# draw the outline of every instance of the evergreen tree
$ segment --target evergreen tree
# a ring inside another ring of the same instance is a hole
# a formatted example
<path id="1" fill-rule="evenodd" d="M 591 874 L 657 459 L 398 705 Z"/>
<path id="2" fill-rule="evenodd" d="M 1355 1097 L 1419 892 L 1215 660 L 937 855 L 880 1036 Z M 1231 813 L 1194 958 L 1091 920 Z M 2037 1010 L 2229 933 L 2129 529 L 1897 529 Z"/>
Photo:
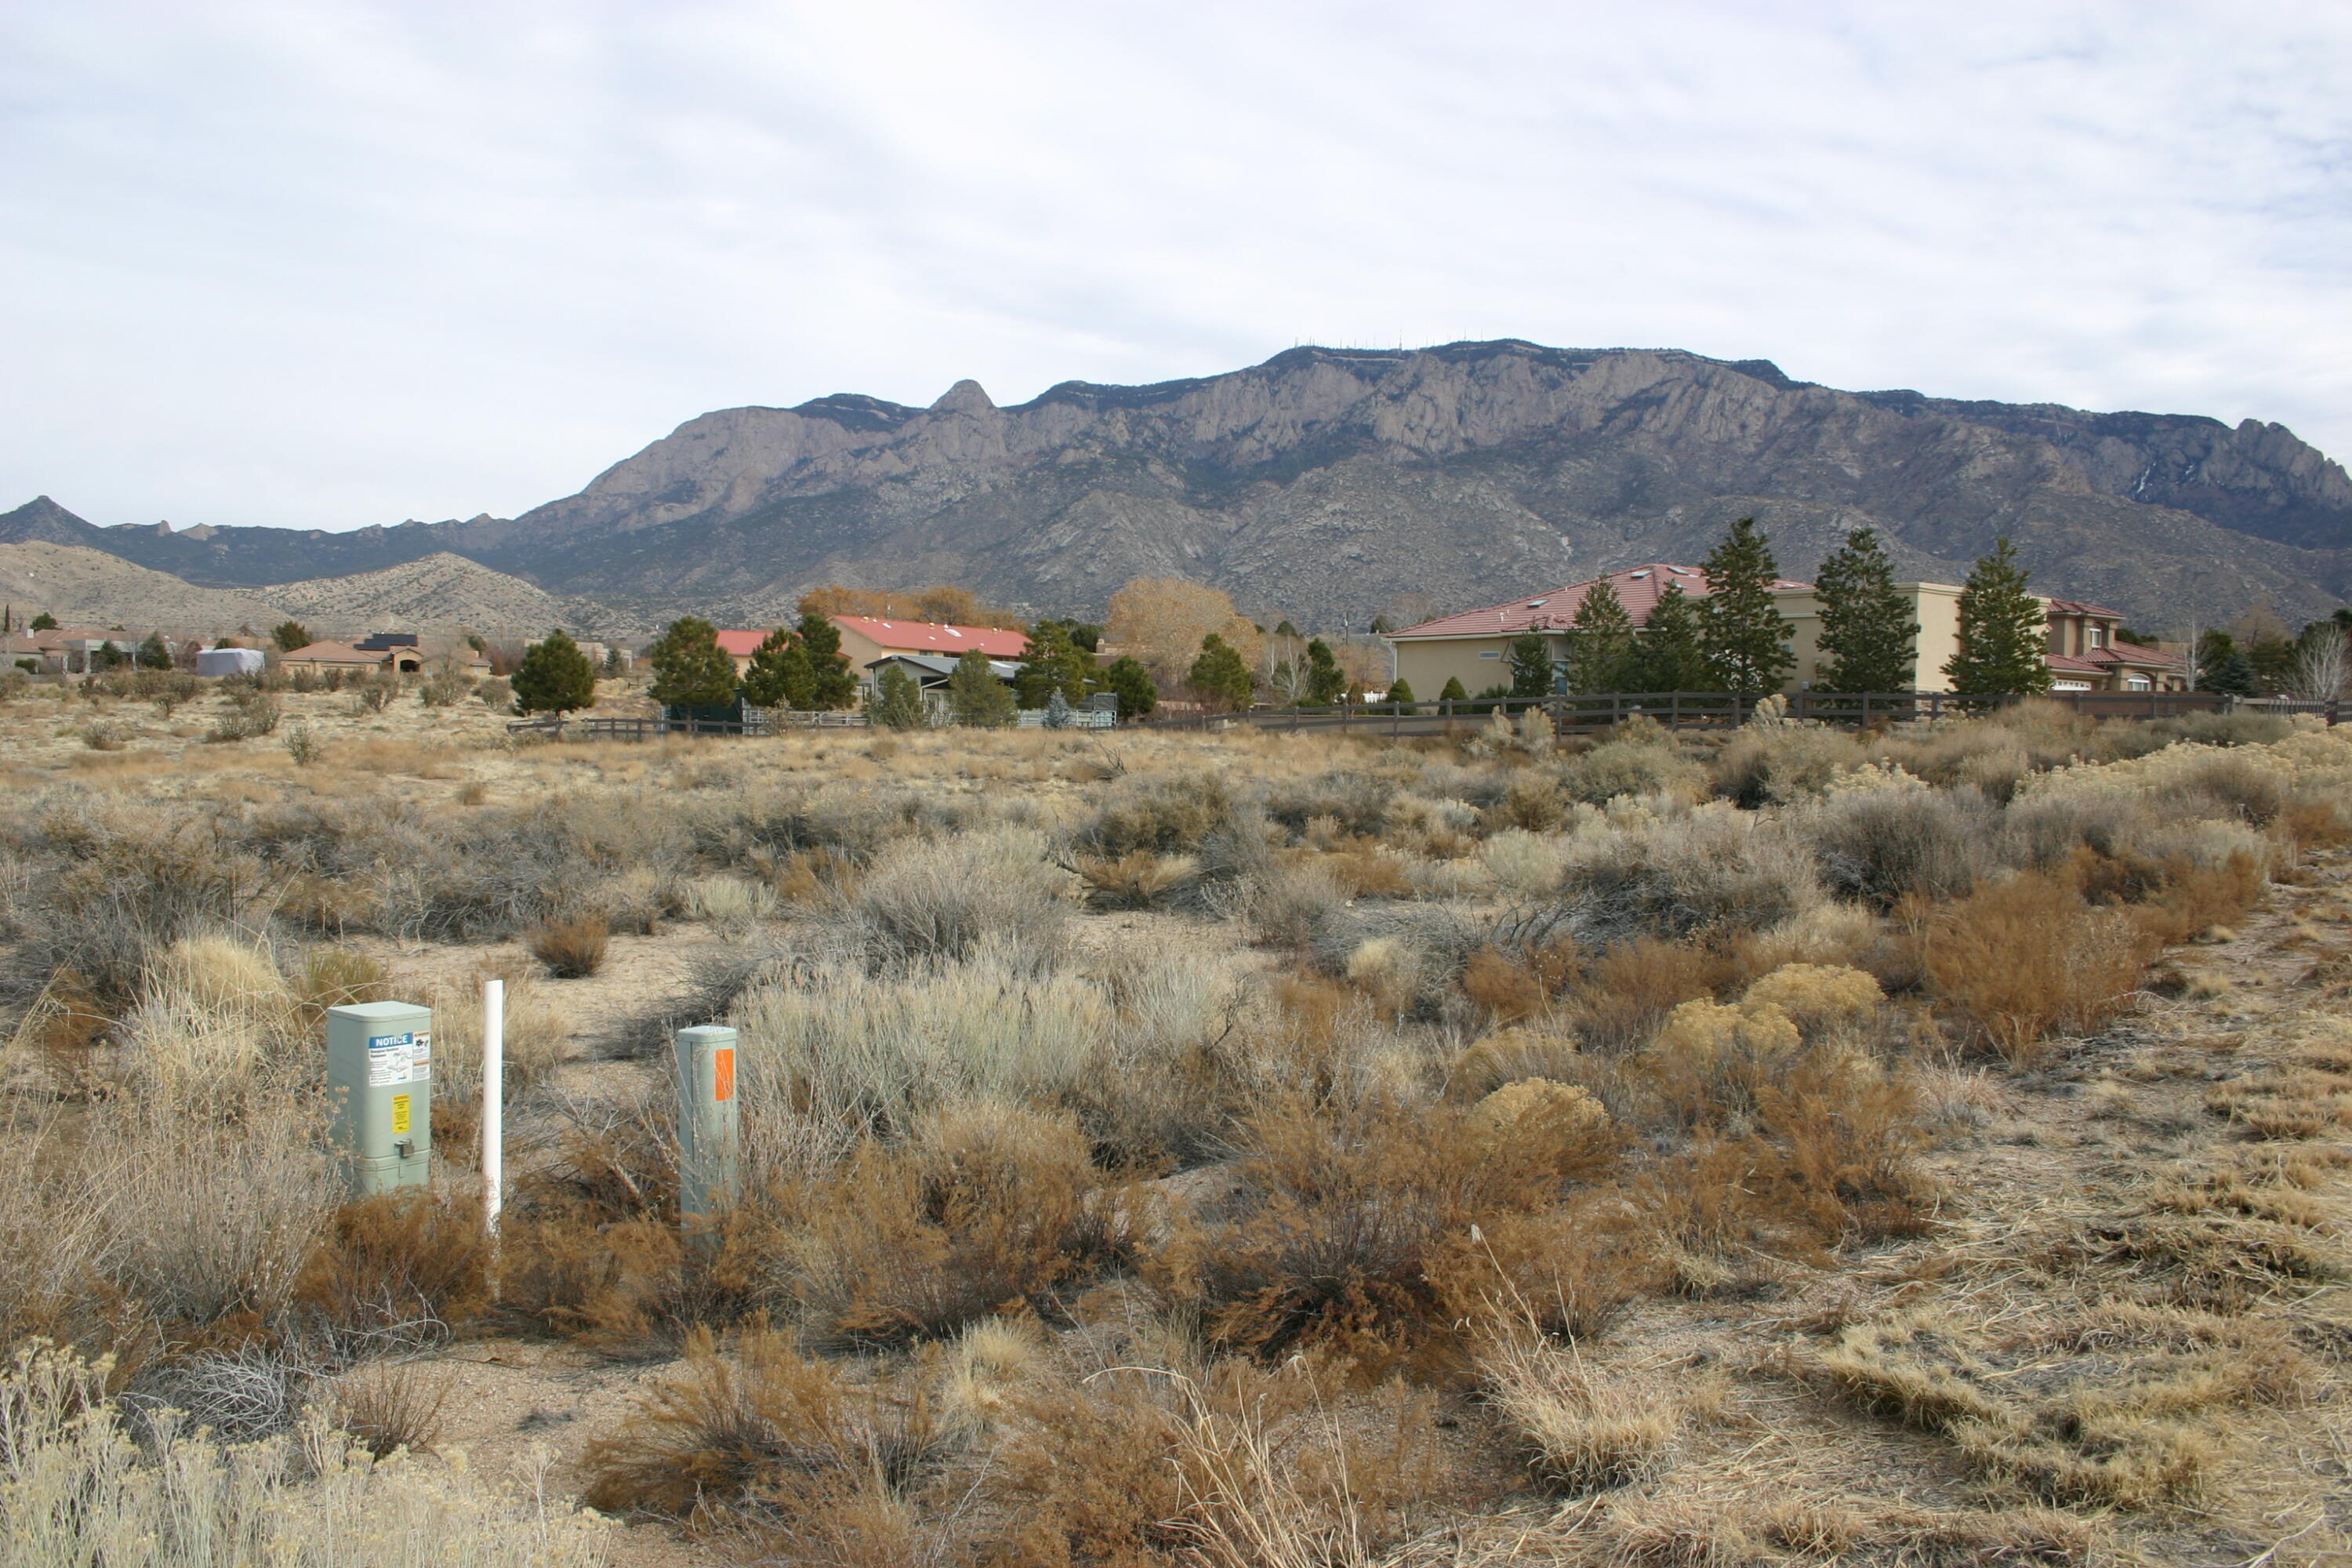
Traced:
<path id="1" fill-rule="evenodd" d="M 754 652 L 741 682 L 744 700 L 755 707 L 807 710 L 814 707 L 816 677 L 798 633 L 781 625 L 771 631 Z"/>
<path id="2" fill-rule="evenodd" d="M 595 700 L 595 676 L 589 659 L 570 637 L 558 628 L 527 649 L 511 679 L 515 712 L 521 715 L 541 712 L 563 713 L 593 706 Z"/>
<path id="3" fill-rule="evenodd" d="M 59 625 L 56 617 L 48 612 L 45 610 L 37 614 L 27 625 L 30 631 L 37 632 L 58 629 Z"/>
<path id="4" fill-rule="evenodd" d="M 1702 647 L 1720 689 L 1747 695 L 1777 691 L 1795 658 L 1785 645 L 1791 627 L 1779 613 L 1770 590 L 1779 572 L 1766 536 L 1759 532 L 1753 517 L 1739 519 L 1701 565 L 1710 591 L 1696 605 Z"/>
<path id="5" fill-rule="evenodd" d="M 895 664 L 883 669 L 866 705 L 869 725 L 898 730 L 926 728 L 929 714 L 915 681 Z"/>
<path id="6" fill-rule="evenodd" d="M 1302 706 L 1329 707 L 1339 701 L 1347 688 L 1347 676 L 1339 668 L 1328 643 L 1319 637 L 1310 641 L 1307 647 L 1307 668 Z"/>
<path id="7" fill-rule="evenodd" d="M 1032 631 L 1026 653 L 1015 675 L 1013 685 L 1022 708 L 1042 709 L 1057 691 L 1068 701 L 1083 700 L 1095 670 L 1092 659 L 1072 642 L 1066 627 L 1057 621 L 1040 621 Z"/>
<path id="8" fill-rule="evenodd" d="M 1214 632 L 1203 637 L 1201 652 L 1189 670 L 1188 683 L 1203 702 L 1238 710 L 1247 709 L 1254 695 L 1254 681 L 1239 653 Z"/>
<path id="9" fill-rule="evenodd" d="M 1549 643 L 1541 636 L 1530 634 L 1515 638 L 1509 645 L 1508 653 L 1511 679 L 1507 695 L 1514 698 L 1537 698 L 1549 695 L 1554 691 L 1555 675 Z"/>
<path id="10" fill-rule="evenodd" d="M 114 642 L 109 640 L 101 643 L 90 655 L 89 663 L 93 670 L 107 671 L 121 668 L 131 662 L 131 656 Z"/>
<path id="11" fill-rule="evenodd" d="M 648 694 L 662 706 L 716 707 L 730 702 L 736 695 L 737 679 L 733 659 L 718 645 L 716 628 L 708 621 L 690 616 L 673 620 L 646 653 L 654 676 Z"/>
<path id="12" fill-rule="evenodd" d="M 2252 696 L 2256 693 L 2257 684 L 2253 667 L 2244 654 L 2232 647 L 2213 666 L 2202 683 L 2203 689 L 2237 696 Z"/>
<path id="13" fill-rule="evenodd" d="M 1458 702 L 1467 700 L 1468 693 L 1458 677 L 1449 677 L 1440 693 L 1440 702 L 1450 701 Z"/>
<path id="14" fill-rule="evenodd" d="M 1007 727 L 1015 721 L 1016 703 L 1013 691 L 996 676 L 985 653 L 975 647 L 961 654 L 949 680 L 949 705 L 957 723 L 976 727 Z"/>
<path id="15" fill-rule="evenodd" d="M 620 647 L 615 647 L 606 648 L 602 673 L 605 678 L 618 678 L 626 675 L 626 662 Z"/>
<path id="16" fill-rule="evenodd" d="M 2028 575 L 2016 558 L 2011 540 L 1999 538 L 1993 551 L 1975 563 L 1966 581 L 1958 604 L 1958 651 L 1944 669 L 1957 693 L 1972 694 L 2028 694 L 2047 691 L 2052 680 L 2046 659 L 2049 632 L 2046 607 L 2027 590 Z"/>
<path id="17" fill-rule="evenodd" d="M 1387 701 L 1402 712 L 1411 713 L 1416 710 L 1416 699 L 1409 681 L 1401 678 L 1392 683 L 1387 695 Z"/>
<path id="18" fill-rule="evenodd" d="M 1104 671 L 1105 685 L 1118 697 L 1119 719 L 1126 720 L 1147 716 L 1157 708 L 1159 694 L 1147 667 L 1139 660 L 1129 656 L 1122 656 L 1113 661 Z"/>
<path id="19" fill-rule="evenodd" d="M 1577 695 L 1626 691 L 1634 648 L 1634 633 L 1631 618 L 1610 580 L 1603 576 L 1588 590 L 1576 613 L 1564 668 L 1567 690 Z"/>
<path id="20" fill-rule="evenodd" d="M 1814 681 L 1821 690 L 1841 693 L 1891 693 L 1914 689 L 1916 641 L 1922 628 L 1914 617 L 1914 605 L 1895 585 L 1892 564 L 1874 530 L 1866 527 L 1850 531 L 1843 547 L 1824 561 L 1817 575 L 1817 598 L 1820 607 L 1819 647 L 1826 658 Z"/>
<path id="21" fill-rule="evenodd" d="M 1702 645 L 1700 623 L 1693 602 L 1675 583 L 1665 585 L 1638 635 L 1629 668 L 1627 689 L 1643 693 L 1707 692 L 1720 689 Z"/>
<path id="22" fill-rule="evenodd" d="M 803 650 L 814 674 L 809 707 L 830 710 L 848 708 L 856 700 L 858 683 L 847 657 L 841 652 L 840 632 L 827 616 L 811 610 L 803 613 L 797 627 Z"/>
<path id="23" fill-rule="evenodd" d="M 171 651 L 159 631 L 152 631 L 137 649 L 134 661 L 139 668 L 158 670 L 169 670 L 173 666 Z"/>
<path id="24" fill-rule="evenodd" d="M 288 619 L 273 629 L 271 639 L 282 652 L 290 652 L 310 645 L 312 639 L 307 628 L 299 621 Z"/>

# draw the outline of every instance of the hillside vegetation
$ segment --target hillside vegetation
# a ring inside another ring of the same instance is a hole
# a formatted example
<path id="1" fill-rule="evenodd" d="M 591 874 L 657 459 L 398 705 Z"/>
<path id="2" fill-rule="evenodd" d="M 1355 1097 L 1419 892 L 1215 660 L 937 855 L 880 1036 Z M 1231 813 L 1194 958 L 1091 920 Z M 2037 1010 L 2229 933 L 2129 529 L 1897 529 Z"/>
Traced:
<path id="1" fill-rule="evenodd" d="M 1134 1565 L 2323 1563 L 2344 1553 L 2347 1117 L 2352 1105 L 2352 735 L 2247 716 L 2098 725 L 2046 705 L 1865 736 L 1781 722 L 1680 739 L 1642 723 L 1560 747 L 1538 719 L 1404 744 L 1269 735 L 942 731 L 595 745 L 512 742 L 485 711 L 282 692 L 281 734 L 215 740 L 211 696 L 118 751 L 58 750 L 55 731 L 131 705 L 21 693 L 0 706 L 9 1037 L 0 1175 L 0 1340 L 26 1346 L 0 1408 L 36 1411 L 47 1490 L 0 1488 L 0 1541 L 33 1540 L 42 1502 L 152 1475 L 152 1425 L 209 1426 L 205 1453 L 300 1512 L 338 1487 L 544 1542 L 548 1561 Z M 435 1188 L 407 1199 L 340 1203 L 322 1126 L 322 1009 L 390 994 L 436 1006 Z M 704 1021 L 740 1029 L 744 1192 L 718 1223 L 681 1226 L 667 1034 Z M 478 1227 L 479 979 L 509 979 L 510 1196 L 495 1250 Z M 173 1514 L 165 1533 L 250 1506 L 218 1489 Z M 304 1473 L 293 1450 L 353 1456 Z"/>

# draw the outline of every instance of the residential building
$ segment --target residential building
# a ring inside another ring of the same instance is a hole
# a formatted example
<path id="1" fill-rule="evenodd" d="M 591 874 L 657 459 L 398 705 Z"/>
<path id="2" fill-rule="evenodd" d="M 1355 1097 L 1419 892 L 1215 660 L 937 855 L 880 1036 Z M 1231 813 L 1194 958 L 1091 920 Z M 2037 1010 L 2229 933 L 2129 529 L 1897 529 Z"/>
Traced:
<path id="1" fill-rule="evenodd" d="M 871 666 L 895 656 L 945 658 L 950 664 L 971 648 L 977 648 L 994 661 L 1017 661 L 1026 653 L 1028 639 L 1024 634 L 1008 629 L 886 620 L 873 617 L 837 616 L 830 617 L 840 636 L 841 649 L 862 683 L 871 684 Z M 756 630 L 723 630 L 718 633 L 719 646 L 734 659 L 739 679 L 748 670 L 751 656 L 769 633 Z"/>
<path id="2" fill-rule="evenodd" d="M 1396 673 L 1423 700 L 1434 699 L 1452 678 L 1471 694 L 1510 684 L 1510 644 L 1528 634 L 1544 637 L 1557 664 L 1565 655 L 1578 609 L 1597 577 L 1503 604 L 1440 618 L 1387 635 L 1396 658 Z M 2050 665 L 2057 690 L 2117 690 L 2184 689 L 2186 670 L 2178 657 L 2115 640 L 2121 613 L 2069 600 L 2049 599 Z M 1916 582 L 1897 584 L 1920 625 L 1909 690 L 1948 690 L 1944 668 L 1958 651 L 1959 585 Z M 1785 684 L 1790 691 L 1809 688 L 1824 660 L 1819 644 L 1821 608 L 1814 585 L 1784 578 L 1772 584 L 1776 606 L 1791 629 L 1788 645 L 1796 663 Z M 1668 584 L 1698 599 L 1708 592 L 1703 572 L 1690 566 L 1654 563 L 1607 574 L 1635 627 L 1643 626 Z"/>

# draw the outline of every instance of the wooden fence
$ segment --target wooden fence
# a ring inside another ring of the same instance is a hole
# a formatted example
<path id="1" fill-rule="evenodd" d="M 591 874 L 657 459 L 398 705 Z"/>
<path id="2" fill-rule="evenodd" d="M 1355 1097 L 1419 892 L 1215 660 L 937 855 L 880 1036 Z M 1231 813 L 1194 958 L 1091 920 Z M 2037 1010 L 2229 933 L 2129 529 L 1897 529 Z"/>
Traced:
<path id="1" fill-rule="evenodd" d="M 1396 737 L 1444 734 L 1486 723 L 1496 710 L 1513 717 L 1536 707 L 1547 711 L 1559 735 L 1583 735 L 1602 732 L 1638 714 L 1671 730 L 1737 729 L 1754 715 L 1759 698 L 1732 694 L 1684 692 L 1602 694 L 1282 709 L 1262 708 L 1220 715 L 1196 714 L 1145 719 L 1139 726 L 1163 731 L 1207 731 L 1242 724 L 1288 734 L 1324 731 Z M 557 740 L 644 740 L 667 735 L 770 736 L 794 729 L 865 728 L 867 719 L 861 711 L 812 712 L 747 709 L 742 720 L 641 718 L 539 718 L 509 723 L 509 733 L 545 735 Z M 1786 696 L 1790 719 L 1855 728 L 1985 713 L 2021 700 L 2019 697 L 1928 692 L 1842 694 L 1804 691 Z M 2239 698 L 2213 692 L 2054 692 L 2042 699 L 2099 719 L 2153 719 L 2202 712 L 2243 711 L 2319 716 L 2330 726 L 2339 722 L 2339 703 Z"/>

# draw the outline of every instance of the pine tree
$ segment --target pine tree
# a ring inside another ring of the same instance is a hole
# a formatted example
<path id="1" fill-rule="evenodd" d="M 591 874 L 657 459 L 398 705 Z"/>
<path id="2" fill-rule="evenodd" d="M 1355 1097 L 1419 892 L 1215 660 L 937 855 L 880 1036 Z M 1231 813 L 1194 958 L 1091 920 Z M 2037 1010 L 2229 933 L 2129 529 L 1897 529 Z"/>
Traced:
<path id="1" fill-rule="evenodd" d="M 564 713 L 594 705 L 595 677 L 588 658 L 566 634 L 558 628 L 527 649 L 511 679 L 515 712 L 523 715 L 539 712 Z"/>
<path id="2" fill-rule="evenodd" d="M 288 619 L 273 629 L 271 639 L 282 652 L 291 652 L 310 645 L 312 639 L 307 628 L 299 621 Z"/>
<path id="3" fill-rule="evenodd" d="M 1836 693 L 1891 693 L 1913 689 L 1919 624 L 1914 617 L 1914 603 L 1895 586 L 1892 564 L 1874 530 L 1866 527 L 1850 531 L 1843 547 L 1823 562 L 1817 575 L 1817 598 L 1820 607 L 1819 647 L 1827 659 L 1815 675 L 1818 689 Z"/>
<path id="4" fill-rule="evenodd" d="M 1751 517 L 1739 519 L 1701 565 L 1710 591 L 1696 605 L 1702 647 L 1720 689 L 1747 695 L 1776 691 L 1795 661 L 1787 645 L 1790 626 L 1779 613 L 1770 591 L 1779 573 L 1768 542 Z"/>
<path id="5" fill-rule="evenodd" d="M 1508 649 L 1511 679 L 1507 694 L 1514 698 L 1538 698 L 1550 695 L 1554 691 L 1555 677 L 1553 661 L 1549 642 L 1541 636 L 1530 634 L 1513 639 Z"/>
<path id="6" fill-rule="evenodd" d="M 1453 701 L 1456 702 L 1466 701 L 1469 694 L 1458 677 L 1449 677 L 1440 694 L 1440 702 Z"/>
<path id="7" fill-rule="evenodd" d="M 1627 689 L 1642 693 L 1705 692 L 1719 689 L 1701 642 L 1701 629 L 1696 607 L 1678 584 L 1665 585 L 1638 635 L 1629 668 Z"/>
<path id="8" fill-rule="evenodd" d="M 1605 576 L 1593 584 L 1578 607 L 1564 667 L 1567 689 L 1576 695 L 1625 691 L 1634 649 L 1634 633 L 1631 618 L 1611 582 Z"/>
<path id="9" fill-rule="evenodd" d="M 173 664 L 171 652 L 160 631 L 152 631 L 137 649 L 134 661 L 139 668 L 158 670 L 169 670 Z"/>
<path id="10" fill-rule="evenodd" d="M 898 730 L 925 728 L 929 722 L 929 711 L 916 683 L 900 668 L 893 664 L 882 671 L 866 704 L 869 725 Z"/>
<path id="11" fill-rule="evenodd" d="M 37 614 L 27 624 L 27 629 L 33 632 L 54 630 L 58 628 L 59 624 L 54 615 L 45 610 Z"/>
<path id="12" fill-rule="evenodd" d="M 1387 701 L 1396 707 L 1401 712 L 1410 713 L 1416 710 L 1416 699 L 1409 681 L 1401 678 L 1392 683 L 1387 695 Z"/>
<path id="13" fill-rule="evenodd" d="M 1093 662 L 1071 639 L 1066 627 L 1059 622 L 1041 621 L 1033 629 L 1026 652 L 1014 678 L 1014 689 L 1023 708 L 1042 709 L 1056 691 L 1070 702 L 1084 700 L 1094 669 Z"/>
<path id="14" fill-rule="evenodd" d="M 1139 660 L 1129 656 L 1120 656 L 1103 671 L 1105 686 L 1118 699 L 1118 718 L 1125 720 L 1147 716 L 1156 709 L 1160 696 L 1147 667 Z"/>
<path id="15" fill-rule="evenodd" d="M 1254 696 L 1254 681 L 1240 654 L 1214 632 L 1202 638 L 1202 651 L 1189 670 L 1188 682 L 1203 702 L 1238 710 L 1248 708 Z"/>
<path id="16" fill-rule="evenodd" d="M 1308 642 L 1307 648 L 1307 667 L 1302 706 L 1323 707 L 1333 705 L 1340 700 L 1347 687 L 1348 678 L 1339 666 L 1328 643 L 1319 637 Z"/>
<path id="17" fill-rule="evenodd" d="M 1012 690 L 996 676 L 985 653 L 974 647 L 961 655 L 948 682 L 950 710 L 958 723 L 969 726 L 992 728 L 1010 726 L 1015 721 L 1016 703 Z"/>
<path id="18" fill-rule="evenodd" d="M 2048 626 L 2046 606 L 2028 591 L 2028 574 L 2017 560 L 2010 539 L 1999 538 L 1992 552 L 1974 563 L 1958 602 L 1958 651 L 1944 669 L 1956 692 L 1966 694 L 2028 694 L 2047 691 L 2052 680 L 2047 662 Z"/>
<path id="19" fill-rule="evenodd" d="M 648 695 L 665 707 L 715 707 L 730 703 L 736 697 L 737 679 L 733 659 L 718 646 L 716 628 L 702 618 L 688 616 L 674 620 L 647 651 L 654 676 Z"/>
<path id="20" fill-rule="evenodd" d="M 814 611 L 803 612 L 797 627 L 803 649 L 814 676 L 809 704 L 812 709 L 831 710 L 848 708 L 856 701 L 858 680 L 847 657 L 841 652 L 840 632 L 828 616 Z"/>
<path id="21" fill-rule="evenodd" d="M 770 632 L 752 655 L 741 684 L 745 700 L 754 706 L 768 709 L 781 708 L 805 710 L 814 707 L 816 677 L 798 633 L 780 626 Z"/>

